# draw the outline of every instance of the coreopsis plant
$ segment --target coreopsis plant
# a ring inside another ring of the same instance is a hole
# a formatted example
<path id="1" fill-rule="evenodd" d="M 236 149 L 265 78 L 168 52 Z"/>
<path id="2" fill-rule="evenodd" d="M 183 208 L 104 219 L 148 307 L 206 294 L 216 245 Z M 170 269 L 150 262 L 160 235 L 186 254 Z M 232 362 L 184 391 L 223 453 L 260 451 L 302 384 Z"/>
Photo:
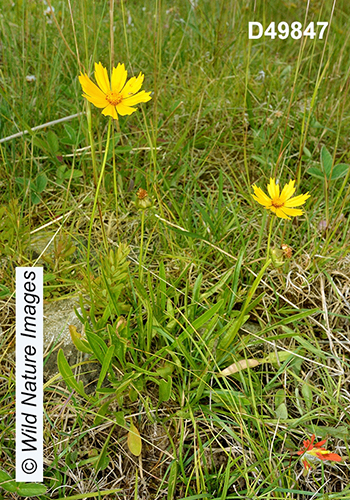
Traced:
<path id="1" fill-rule="evenodd" d="M 103 108 L 102 114 L 118 120 L 118 114 L 122 116 L 130 115 L 138 109 L 133 106 L 142 102 L 148 102 L 151 98 L 151 92 L 139 91 L 142 85 L 145 76 L 140 72 L 138 76 L 130 78 L 127 82 L 127 71 L 124 64 L 118 64 L 116 68 L 114 67 L 112 71 L 111 82 L 109 79 L 107 69 L 100 62 L 95 64 L 95 79 L 98 85 L 94 84 L 86 74 L 80 73 L 79 80 L 84 92 L 83 96 L 90 102 L 99 108 Z"/>
<path id="2" fill-rule="evenodd" d="M 98 173 L 97 163 L 95 151 L 92 121 L 90 107 L 88 103 L 87 114 L 88 128 L 91 147 L 91 153 L 93 169 L 93 173 L 96 190 L 89 231 L 87 253 L 88 267 L 89 269 L 92 225 L 96 208 L 99 204 L 98 199 L 98 195 L 105 169 L 110 142 L 112 126 L 112 119 L 117 120 L 119 115 L 123 116 L 132 114 L 138 109 L 134 106 L 140 103 L 149 101 L 151 98 L 151 92 L 140 91 L 145 76 L 140 72 L 137 77 L 132 77 L 127 82 L 127 71 L 124 64 L 119 63 L 117 67 L 113 67 L 110 79 L 106 68 L 100 62 L 95 64 L 95 70 L 94 74 L 97 85 L 90 79 L 86 73 L 80 73 L 79 80 L 84 93 L 82 95 L 91 103 L 97 107 L 102 109 L 102 114 L 109 117 L 105 150 L 100 172 Z M 101 231 L 106 251 L 108 247 L 107 239 L 105 233 L 101 207 L 99 206 L 99 214 L 101 222 Z M 113 166 L 114 188 L 116 200 L 116 210 L 117 208 L 117 187 L 116 183 L 117 176 L 114 158 L 113 160 Z M 116 125 L 119 132 L 120 130 L 118 121 Z"/>
<path id="3" fill-rule="evenodd" d="M 317 464 L 321 463 L 321 461 L 328 461 L 339 462 L 343 459 L 337 454 L 331 452 L 322 447 L 327 442 L 327 438 L 317 443 L 314 443 L 315 435 L 313 434 L 310 440 L 308 439 L 303 442 L 303 448 L 298 451 L 296 455 L 302 456 L 302 461 L 305 472 L 316 463 Z"/>

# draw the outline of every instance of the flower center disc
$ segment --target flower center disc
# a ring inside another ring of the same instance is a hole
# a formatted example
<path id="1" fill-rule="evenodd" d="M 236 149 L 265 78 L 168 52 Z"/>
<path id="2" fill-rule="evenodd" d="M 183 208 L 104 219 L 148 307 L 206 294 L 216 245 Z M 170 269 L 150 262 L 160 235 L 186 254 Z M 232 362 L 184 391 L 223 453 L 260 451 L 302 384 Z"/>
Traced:
<path id="1" fill-rule="evenodd" d="M 284 203 L 279 199 L 281 198 L 274 198 L 271 203 L 273 207 L 277 208 L 276 209 L 280 208 L 284 206 Z"/>
<path id="2" fill-rule="evenodd" d="M 113 92 L 109 92 L 106 94 L 106 98 L 109 103 L 114 106 L 118 105 L 122 100 L 123 98 L 121 94 L 117 93 L 112 91 Z"/>

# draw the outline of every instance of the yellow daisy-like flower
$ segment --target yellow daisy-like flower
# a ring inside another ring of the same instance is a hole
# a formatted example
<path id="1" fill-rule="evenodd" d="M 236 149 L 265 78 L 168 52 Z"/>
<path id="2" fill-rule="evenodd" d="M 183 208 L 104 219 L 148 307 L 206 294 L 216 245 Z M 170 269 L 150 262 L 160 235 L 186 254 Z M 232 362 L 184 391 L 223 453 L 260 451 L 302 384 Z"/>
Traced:
<path id="1" fill-rule="evenodd" d="M 101 63 L 95 63 L 95 78 L 98 86 L 94 84 L 86 74 L 80 73 L 79 80 L 84 92 L 83 97 L 99 108 L 104 108 L 102 114 L 118 119 L 118 114 L 122 116 L 131 114 L 138 109 L 133 107 L 139 103 L 151 100 L 150 92 L 143 91 L 139 92 L 145 76 L 141 73 L 136 77 L 132 77 L 126 83 L 127 77 L 127 72 L 124 64 L 118 64 L 117 68 L 113 68 L 111 82 L 110 83 L 107 71 Z"/>
<path id="2" fill-rule="evenodd" d="M 253 184 L 254 195 L 252 194 L 253 198 L 267 209 L 271 210 L 278 217 L 286 219 L 290 219 L 290 216 L 296 216 L 304 214 L 302 210 L 294 208 L 295 207 L 303 205 L 310 196 L 308 193 L 292 197 L 296 188 L 294 187 L 295 181 L 292 180 L 284 186 L 282 191 L 280 194 L 280 185 L 275 183 L 275 179 L 270 178 L 270 182 L 267 188 L 270 196 L 267 196 L 260 188 Z"/>

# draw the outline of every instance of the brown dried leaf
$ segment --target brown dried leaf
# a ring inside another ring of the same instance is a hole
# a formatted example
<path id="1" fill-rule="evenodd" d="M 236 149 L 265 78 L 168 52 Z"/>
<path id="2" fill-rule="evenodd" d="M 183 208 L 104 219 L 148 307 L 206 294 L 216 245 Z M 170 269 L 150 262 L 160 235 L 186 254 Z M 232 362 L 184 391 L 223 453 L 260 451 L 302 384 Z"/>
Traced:
<path id="1" fill-rule="evenodd" d="M 255 359 L 244 359 L 230 365 L 221 372 L 220 371 L 220 375 L 225 376 L 231 375 L 249 367 L 250 368 L 252 368 L 257 366 L 261 363 L 257 360 Z"/>

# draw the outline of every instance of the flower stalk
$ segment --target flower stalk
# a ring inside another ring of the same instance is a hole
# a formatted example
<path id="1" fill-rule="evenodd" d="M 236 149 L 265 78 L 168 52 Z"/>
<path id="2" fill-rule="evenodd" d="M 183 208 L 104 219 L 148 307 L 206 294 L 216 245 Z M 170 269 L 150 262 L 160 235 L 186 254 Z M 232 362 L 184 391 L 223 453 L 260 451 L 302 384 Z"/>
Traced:
<path id="1" fill-rule="evenodd" d="M 271 238 L 274 221 L 274 217 L 273 214 L 270 218 L 268 236 L 267 244 L 266 259 L 266 263 L 270 257 L 270 248 Z"/>
<path id="2" fill-rule="evenodd" d="M 103 160 L 101 170 L 96 188 L 93 207 L 91 217 L 89 231 L 88 235 L 87 258 L 88 268 L 90 268 L 90 259 L 91 241 L 91 237 L 92 229 L 96 207 L 98 203 L 98 196 L 103 177 L 105 169 L 108 153 L 110 141 L 111 133 L 111 125 L 112 119 L 110 118 L 109 120 L 107 134 L 106 146 Z M 108 248 L 106 236 L 104 231 L 103 224 L 101 228 L 105 249 Z M 101 220 L 101 225 L 103 222 Z"/>
<path id="3" fill-rule="evenodd" d="M 140 244 L 139 267 L 139 279 L 141 282 L 143 275 L 143 253 L 144 231 L 145 215 L 145 211 L 153 206 L 153 202 L 145 189 L 141 188 L 137 192 L 137 198 L 135 202 L 135 206 L 141 211 L 141 239 Z"/>

